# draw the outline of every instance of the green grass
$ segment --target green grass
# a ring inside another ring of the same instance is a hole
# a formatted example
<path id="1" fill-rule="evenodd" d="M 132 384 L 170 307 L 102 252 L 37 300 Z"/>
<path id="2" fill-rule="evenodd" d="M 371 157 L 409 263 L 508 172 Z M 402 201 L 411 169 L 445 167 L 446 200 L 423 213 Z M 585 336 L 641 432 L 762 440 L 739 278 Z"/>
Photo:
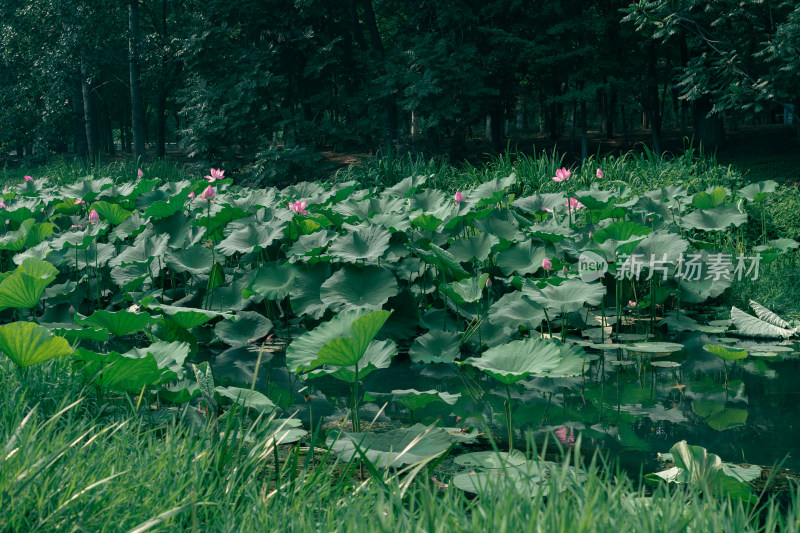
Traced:
<path id="1" fill-rule="evenodd" d="M 351 167 L 339 170 L 333 178 L 337 181 L 355 180 L 366 186 L 390 186 L 409 176 L 425 175 L 435 179 L 437 188 L 454 191 L 471 187 L 498 177 L 504 177 L 514 173 L 520 178 L 520 189 L 516 192 L 522 195 L 548 191 L 559 186 L 552 181 L 556 169 L 566 166 L 564 154 L 543 152 L 532 155 L 507 151 L 480 165 L 465 163 L 458 165 L 452 164 L 446 159 L 427 160 L 419 156 L 399 155 L 392 152 L 382 152 Z M 732 166 L 724 166 L 717 163 L 716 159 L 697 153 L 689 147 L 682 155 L 659 157 L 645 147 L 643 152 L 629 152 L 621 156 L 591 156 L 582 167 L 572 166 L 572 183 L 581 186 L 588 186 L 593 182 L 599 183 L 617 181 L 625 183 L 637 193 L 672 184 L 685 184 L 691 193 L 714 186 L 740 187 L 747 183 L 746 177 Z M 605 172 L 604 180 L 597 180 L 594 175 L 598 167 Z"/>
<path id="2" fill-rule="evenodd" d="M 13 185 L 22 181 L 25 175 L 31 175 L 34 179 L 46 176 L 59 184 L 72 184 L 87 176 L 91 176 L 95 179 L 106 178 L 112 178 L 116 183 L 136 180 L 139 167 L 143 169 L 147 178 L 160 178 L 165 181 L 178 181 L 184 179 L 197 178 L 205 169 L 199 169 L 192 165 L 176 163 L 168 160 L 157 160 L 142 166 L 131 160 L 123 160 L 111 163 L 97 165 L 94 169 L 88 170 L 73 159 L 54 160 L 46 165 L 29 166 L 11 169 L 7 168 L 0 169 L 0 185 Z"/>
<path id="3" fill-rule="evenodd" d="M 392 474 L 374 477 L 352 463 L 341 464 L 319 451 L 312 460 L 305 445 L 281 447 L 276 458 L 274 448 L 262 439 L 260 427 L 235 410 L 215 421 L 193 424 L 179 411 L 160 412 L 97 396 L 73 378 L 65 361 L 54 361 L 20 372 L 6 360 L 0 361 L 0 518 L 0 531 L 147 531 L 417 531 L 608 531 L 610 527 L 620 531 L 800 531 L 800 491 L 796 486 L 782 501 L 767 497 L 756 507 L 707 497 L 691 489 L 669 490 L 662 486 L 651 495 L 638 488 L 626 475 L 597 459 L 581 467 L 587 475 L 585 483 L 557 473 L 549 481 L 550 497 L 531 497 L 510 490 L 472 500 L 456 488 L 437 485 L 423 469 L 413 480 Z M 248 432 L 248 444 L 227 437 L 240 431 Z M 578 452 L 565 455 L 566 464 L 578 459 Z"/>

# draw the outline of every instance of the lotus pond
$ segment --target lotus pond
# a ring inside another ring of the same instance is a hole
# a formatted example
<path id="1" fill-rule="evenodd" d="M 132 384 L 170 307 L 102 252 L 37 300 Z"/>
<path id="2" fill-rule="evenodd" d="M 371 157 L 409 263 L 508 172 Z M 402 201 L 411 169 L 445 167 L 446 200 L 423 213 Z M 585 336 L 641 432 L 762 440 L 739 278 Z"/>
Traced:
<path id="1" fill-rule="evenodd" d="M 789 239 L 749 241 L 745 236 L 761 229 L 766 200 L 777 184 L 767 181 L 732 190 L 721 185 L 698 191 L 674 185 L 635 196 L 626 184 L 599 173 L 581 177 L 562 170 L 546 187 L 533 191 L 513 173 L 452 194 L 435 188 L 428 176 L 410 176 L 391 188 L 364 188 L 355 183 L 301 183 L 282 189 L 243 189 L 214 169 L 204 180 L 165 183 L 146 175 L 127 183 L 90 179 L 59 186 L 42 177 L 25 180 L 3 194 L 0 246 L 0 350 L 25 374 L 27 367 L 55 358 L 68 358 L 71 375 L 99 393 L 110 410 L 135 411 L 160 423 L 212 421 L 236 404 L 254 417 L 272 417 L 275 440 L 328 448 L 344 459 L 362 458 L 378 469 L 425 463 L 449 451 L 457 487 L 477 493 L 494 467 L 514 467 L 526 482 L 545 476 L 523 453 L 527 436 L 608 451 L 633 473 L 661 470 L 655 454 L 671 450 L 676 466 L 661 473 L 660 478 L 684 484 L 699 449 L 673 443 L 686 440 L 724 456 L 725 492 L 745 499 L 751 489 L 732 486 L 762 475 L 733 463 L 800 468 L 794 449 L 800 439 L 796 403 L 800 387 L 798 322 L 781 317 L 753 301 L 749 311 L 720 304 L 730 284 L 796 260 L 798 243 Z"/>

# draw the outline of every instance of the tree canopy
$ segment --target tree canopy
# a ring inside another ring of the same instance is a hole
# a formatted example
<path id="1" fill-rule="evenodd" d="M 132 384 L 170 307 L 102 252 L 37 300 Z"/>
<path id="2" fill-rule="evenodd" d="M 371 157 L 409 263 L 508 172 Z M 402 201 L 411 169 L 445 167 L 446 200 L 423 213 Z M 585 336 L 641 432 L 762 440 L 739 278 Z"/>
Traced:
<path id="1" fill-rule="evenodd" d="M 598 2 L 529 0 L 364 0 L 283 2 L 275 0 L 130 0 L 111 2 L 84 0 L 0 0 L 0 68 L 6 75 L 0 90 L 0 156 L 73 152 L 86 163 L 119 149 L 142 157 L 146 142 L 160 158 L 168 141 L 178 142 L 187 154 L 211 162 L 232 161 L 266 181 L 314 166 L 320 149 L 361 150 L 406 143 L 463 145 L 467 137 L 483 127 L 497 148 L 502 147 L 509 123 L 545 132 L 555 139 L 568 131 L 585 139 L 588 128 L 599 128 L 612 137 L 638 109 L 652 132 L 654 149 L 659 153 L 661 130 L 666 119 L 713 148 L 723 143 L 724 120 L 744 121 L 783 109 L 797 121 L 800 103 L 800 5 L 793 1 L 603 0 Z"/>

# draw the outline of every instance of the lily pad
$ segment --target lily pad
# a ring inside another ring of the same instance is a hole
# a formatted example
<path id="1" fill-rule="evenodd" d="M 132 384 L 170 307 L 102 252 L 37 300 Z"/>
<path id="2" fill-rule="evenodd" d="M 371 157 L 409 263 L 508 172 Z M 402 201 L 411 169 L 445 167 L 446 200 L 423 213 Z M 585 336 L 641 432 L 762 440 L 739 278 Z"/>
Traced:
<path id="1" fill-rule="evenodd" d="M 641 353 L 673 353 L 681 351 L 685 348 L 683 344 L 666 342 L 646 342 L 644 343 L 637 343 L 623 346 L 625 349 L 629 351 Z"/>
<path id="2" fill-rule="evenodd" d="M 703 346 L 704 350 L 717 356 L 724 360 L 729 361 L 737 360 L 746 358 L 748 355 L 747 351 L 743 350 L 734 350 L 722 345 L 715 345 L 707 344 Z"/>
<path id="3" fill-rule="evenodd" d="M 357 447 L 361 450 L 366 458 L 378 468 L 399 467 L 430 459 L 440 455 L 450 448 L 452 444 L 449 434 L 443 429 L 417 424 L 408 428 L 403 428 L 381 433 L 342 433 L 338 440 L 335 432 L 331 433 L 327 440 L 327 444 L 344 462 L 360 456 Z"/>
<path id="4" fill-rule="evenodd" d="M 462 363 L 473 366 L 485 372 L 504 384 L 509 385 L 521 380 L 530 375 L 558 377 L 580 375 L 583 371 L 586 354 L 581 348 L 574 346 L 566 346 L 556 341 L 552 341 L 536 338 L 529 338 L 512 342 L 489 349 L 479 358 L 471 357 Z"/>

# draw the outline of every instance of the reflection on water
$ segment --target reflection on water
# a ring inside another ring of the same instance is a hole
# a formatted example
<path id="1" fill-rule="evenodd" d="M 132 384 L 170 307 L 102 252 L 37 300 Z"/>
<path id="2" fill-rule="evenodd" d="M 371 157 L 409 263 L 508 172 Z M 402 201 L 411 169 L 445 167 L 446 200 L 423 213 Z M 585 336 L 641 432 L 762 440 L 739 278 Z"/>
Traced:
<path id="1" fill-rule="evenodd" d="M 683 336 L 684 350 L 667 356 L 606 350 L 598 353 L 582 378 L 528 378 L 511 389 L 515 442 L 529 430 L 541 439 L 549 432 L 566 445 L 573 445 L 580 434 L 584 448 L 607 450 L 637 475 L 644 462 L 646 471 L 654 470 L 656 452 L 666 452 L 676 441 L 684 440 L 702 446 L 729 461 L 769 465 L 788 457 L 783 467 L 800 469 L 800 453 L 796 450 L 800 437 L 800 345 L 737 340 L 731 341 L 750 348 L 750 354 L 762 350 L 776 355 L 769 357 L 750 357 L 738 362 L 725 362 L 702 349 L 703 344 L 721 341 L 718 337 L 695 333 Z M 453 365 L 416 365 L 400 354 L 389 369 L 373 371 L 363 383 L 362 391 L 384 393 L 399 389 L 438 390 L 461 395 L 454 405 L 434 401 L 412 413 L 415 421 L 433 422 L 439 419 L 444 426 L 468 425 L 487 429 L 501 445 L 507 438 L 505 422 L 506 389 L 492 378 L 472 368 Z M 280 352 L 263 355 L 256 385 L 288 413 L 296 412 L 306 425 L 312 411 L 315 425 L 346 416 L 349 385 L 328 377 L 304 381 L 288 372 Z M 250 384 L 258 355 L 245 348 L 234 348 L 209 358 L 218 381 Z M 361 414 L 363 420 L 372 420 L 378 413 L 381 423 L 405 425 L 411 413 L 395 401 L 386 406 L 365 402 Z M 681 365 L 673 368 L 652 366 L 652 361 L 674 361 Z M 630 360 L 633 364 L 617 364 L 617 360 Z"/>

